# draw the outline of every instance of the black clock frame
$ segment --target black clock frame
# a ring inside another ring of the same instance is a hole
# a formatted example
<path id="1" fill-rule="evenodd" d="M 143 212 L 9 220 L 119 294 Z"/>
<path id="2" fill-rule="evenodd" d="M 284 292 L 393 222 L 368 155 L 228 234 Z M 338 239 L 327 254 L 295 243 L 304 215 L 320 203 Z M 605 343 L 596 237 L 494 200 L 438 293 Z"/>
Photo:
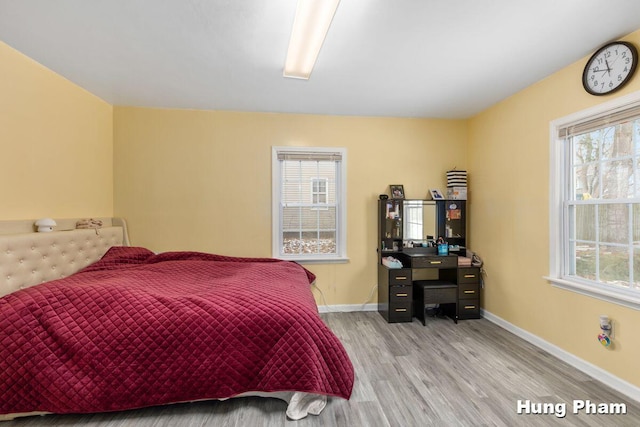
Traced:
<path id="1" fill-rule="evenodd" d="M 611 94 L 621 89 L 629 83 L 636 70 L 638 59 L 638 51 L 632 43 L 624 41 L 614 41 L 606 44 L 593 53 L 585 65 L 582 76 L 582 83 L 585 91 L 594 96 L 602 96 Z M 615 88 L 611 90 L 603 92 L 594 92 L 589 86 L 587 80 L 588 78 L 587 73 L 594 58 L 598 56 L 600 53 L 613 45 L 625 45 L 630 49 L 632 56 L 632 63 L 630 72 L 622 82 Z"/>

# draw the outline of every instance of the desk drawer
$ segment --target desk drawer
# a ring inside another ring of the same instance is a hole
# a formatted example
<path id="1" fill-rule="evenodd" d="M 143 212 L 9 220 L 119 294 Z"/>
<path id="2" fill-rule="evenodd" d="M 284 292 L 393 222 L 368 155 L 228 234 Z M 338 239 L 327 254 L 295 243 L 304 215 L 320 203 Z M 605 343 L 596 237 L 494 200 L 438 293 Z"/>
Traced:
<path id="1" fill-rule="evenodd" d="M 480 283 L 480 268 L 476 267 L 469 267 L 465 268 L 458 268 L 458 284 L 469 283 Z"/>
<path id="2" fill-rule="evenodd" d="M 454 303 L 457 301 L 457 291 L 456 287 L 450 287 L 442 288 L 444 287 L 431 288 L 428 286 L 424 286 L 424 293 L 423 297 L 424 301 L 424 304 Z"/>
<path id="3" fill-rule="evenodd" d="M 389 301 L 393 303 L 394 302 L 401 303 L 407 301 L 411 302 L 412 298 L 412 293 L 413 289 L 412 286 L 391 286 L 389 289 Z"/>
<path id="4" fill-rule="evenodd" d="M 412 259 L 412 268 L 457 268 L 457 256 L 437 256 L 424 256 L 416 257 Z"/>
<path id="5" fill-rule="evenodd" d="M 458 286 L 458 294 L 460 299 L 479 299 L 479 283 L 460 283 Z"/>
<path id="6" fill-rule="evenodd" d="M 390 302 L 389 307 L 389 315 L 390 321 L 398 322 L 399 321 L 411 321 L 412 317 L 412 299 L 408 299 L 404 302 Z"/>
<path id="7" fill-rule="evenodd" d="M 412 281 L 411 273 L 411 269 L 389 269 L 389 285 L 392 286 L 401 285 L 405 285 L 410 286 Z"/>
<path id="8" fill-rule="evenodd" d="M 477 300 L 471 300 L 467 301 L 461 300 L 458 306 L 458 315 L 460 319 L 476 319 L 480 318 L 480 308 Z"/>

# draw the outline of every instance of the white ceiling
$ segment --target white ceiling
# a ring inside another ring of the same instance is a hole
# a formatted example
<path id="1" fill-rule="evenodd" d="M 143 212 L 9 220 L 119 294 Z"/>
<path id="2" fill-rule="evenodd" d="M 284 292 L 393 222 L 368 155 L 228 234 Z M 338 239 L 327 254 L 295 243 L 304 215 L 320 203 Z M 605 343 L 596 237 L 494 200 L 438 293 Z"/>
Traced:
<path id="1" fill-rule="evenodd" d="M 282 72 L 297 0 L 0 0 L 0 40 L 112 104 L 172 108 L 377 116 L 451 118 L 467 118 L 589 54 L 605 43 L 640 29 L 640 0 L 342 0 L 309 81 L 282 78 Z"/>

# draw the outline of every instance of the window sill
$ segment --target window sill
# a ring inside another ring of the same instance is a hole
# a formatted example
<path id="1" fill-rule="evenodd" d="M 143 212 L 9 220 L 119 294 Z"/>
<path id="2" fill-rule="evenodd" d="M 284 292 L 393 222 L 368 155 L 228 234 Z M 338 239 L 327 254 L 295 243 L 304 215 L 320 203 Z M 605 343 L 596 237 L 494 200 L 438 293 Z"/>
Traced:
<path id="1" fill-rule="evenodd" d="M 300 264 L 328 264 L 345 263 L 349 263 L 349 258 L 345 257 L 318 258 L 298 257 L 276 257 L 279 259 L 288 261 L 292 261 L 296 262 Z"/>
<path id="2" fill-rule="evenodd" d="M 545 276 L 544 278 L 550 282 L 552 286 L 584 295 L 637 310 L 640 310 L 640 295 L 628 291 L 624 289 L 620 289 L 605 285 L 592 285 L 569 279 Z"/>

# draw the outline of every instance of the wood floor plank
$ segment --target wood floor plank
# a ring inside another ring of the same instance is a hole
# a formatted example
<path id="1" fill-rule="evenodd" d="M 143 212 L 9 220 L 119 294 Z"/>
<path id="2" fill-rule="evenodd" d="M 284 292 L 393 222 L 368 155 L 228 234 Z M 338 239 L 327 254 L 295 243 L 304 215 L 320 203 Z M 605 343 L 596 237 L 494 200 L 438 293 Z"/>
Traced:
<path id="1" fill-rule="evenodd" d="M 278 399 L 244 398 L 225 401 L 198 402 L 111 413 L 80 415 L 49 415 L 42 417 L 31 417 L 0 423 L 0 427 L 73 426 L 106 427 L 145 426 L 198 427 L 204 426 L 273 427 L 281 426 L 310 427 L 483 426 L 640 426 L 640 405 L 511 333 L 483 319 L 460 321 L 457 325 L 448 319 L 428 318 L 425 326 L 415 319 L 413 323 L 389 324 L 377 312 L 327 313 L 321 316 L 342 341 L 354 364 L 356 380 L 350 401 L 331 397 L 322 414 L 298 421 L 286 420 L 286 404 Z M 594 403 L 623 403 L 627 405 L 627 415 L 572 414 L 572 400 L 589 400 Z M 563 419 L 551 414 L 517 415 L 517 400 L 537 403 L 566 404 L 567 414 Z"/>

